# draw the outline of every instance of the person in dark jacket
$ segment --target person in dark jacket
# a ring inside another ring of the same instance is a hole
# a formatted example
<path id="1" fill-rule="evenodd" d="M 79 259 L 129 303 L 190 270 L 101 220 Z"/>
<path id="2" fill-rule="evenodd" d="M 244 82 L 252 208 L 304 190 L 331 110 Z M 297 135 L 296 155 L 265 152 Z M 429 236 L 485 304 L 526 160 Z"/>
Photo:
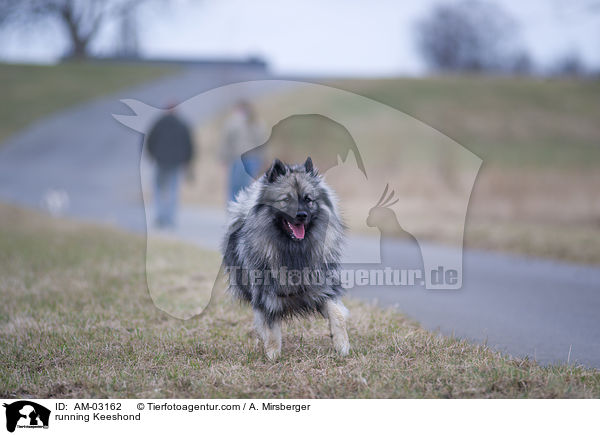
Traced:
<path id="1" fill-rule="evenodd" d="M 152 128 L 147 139 L 147 151 L 156 164 L 154 199 L 156 210 L 156 225 L 162 228 L 175 226 L 176 210 L 177 212 L 180 181 L 184 168 L 190 165 L 193 158 L 194 150 L 189 127 L 175 115 L 173 105 L 171 105 L 168 113 L 159 119 Z"/>

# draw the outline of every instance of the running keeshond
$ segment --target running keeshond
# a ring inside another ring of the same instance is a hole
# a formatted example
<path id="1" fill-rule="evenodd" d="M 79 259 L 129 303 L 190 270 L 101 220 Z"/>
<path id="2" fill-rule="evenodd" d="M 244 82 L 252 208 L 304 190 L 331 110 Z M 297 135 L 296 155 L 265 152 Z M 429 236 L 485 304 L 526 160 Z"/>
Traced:
<path id="1" fill-rule="evenodd" d="M 328 319 L 334 348 L 343 356 L 349 353 L 349 344 L 345 323 L 347 311 L 340 299 L 343 291 L 339 278 L 341 253 L 345 228 L 338 213 L 336 196 L 317 171 L 309 157 L 303 165 L 287 165 L 276 159 L 270 168 L 256 181 L 237 195 L 236 199 L 229 204 L 229 225 L 223 247 L 224 264 L 229 280 L 229 290 L 238 298 L 249 303 L 254 311 L 256 331 L 264 343 L 265 353 L 269 359 L 276 359 L 281 351 L 281 321 L 295 316 L 319 313 Z"/>

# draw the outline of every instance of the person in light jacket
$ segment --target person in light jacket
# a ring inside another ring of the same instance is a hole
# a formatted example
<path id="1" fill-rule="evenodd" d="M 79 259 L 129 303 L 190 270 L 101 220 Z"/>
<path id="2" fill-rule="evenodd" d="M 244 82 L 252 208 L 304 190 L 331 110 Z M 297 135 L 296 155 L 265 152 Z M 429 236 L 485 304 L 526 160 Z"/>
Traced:
<path id="1" fill-rule="evenodd" d="M 254 108 L 246 101 L 240 101 L 236 105 L 225 125 L 221 147 L 219 151 L 219 158 L 228 168 L 228 200 L 233 200 L 239 191 L 250 184 L 264 166 L 264 156 L 259 153 L 245 160 L 245 166 L 241 159 L 243 153 L 260 145 L 266 140 L 266 132 L 264 126 L 257 118 Z"/>

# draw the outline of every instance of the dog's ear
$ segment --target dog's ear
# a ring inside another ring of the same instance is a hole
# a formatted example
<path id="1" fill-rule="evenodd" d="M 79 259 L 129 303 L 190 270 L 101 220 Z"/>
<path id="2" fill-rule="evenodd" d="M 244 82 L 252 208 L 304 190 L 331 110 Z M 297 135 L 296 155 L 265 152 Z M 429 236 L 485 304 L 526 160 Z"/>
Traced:
<path id="1" fill-rule="evenodd" d="M 284 163 L 279 160 L 280 159 L 275 159 L 272 165 L 269 170 L 267 170 L 266 174 L 268 182 L 271 183 L 275 181 L 278 177 L 287 173 L 287 169 Z"/>
<path id="2" fill-rule="evenodd" d="M 306 173 L 311 174 L 312 174 L 314 169 L 312 160 L 310 156 L 309 156 L 305 162 L 304 165 Z"/>

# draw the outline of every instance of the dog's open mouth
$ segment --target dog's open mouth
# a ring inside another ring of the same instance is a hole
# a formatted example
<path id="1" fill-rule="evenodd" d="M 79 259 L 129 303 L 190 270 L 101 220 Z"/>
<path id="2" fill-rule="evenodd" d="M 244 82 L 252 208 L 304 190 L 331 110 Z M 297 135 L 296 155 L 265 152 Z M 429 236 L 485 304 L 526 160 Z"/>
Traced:
<path id="1" fill-rule="evenodd" d="M 305 236 L 305 227 L 303 223 L 295 224 L 291 223 L 288 221 L 284 219 L 284 226 L 287 230 L 290 236 L 293 240 L 303 240 Z"/>

